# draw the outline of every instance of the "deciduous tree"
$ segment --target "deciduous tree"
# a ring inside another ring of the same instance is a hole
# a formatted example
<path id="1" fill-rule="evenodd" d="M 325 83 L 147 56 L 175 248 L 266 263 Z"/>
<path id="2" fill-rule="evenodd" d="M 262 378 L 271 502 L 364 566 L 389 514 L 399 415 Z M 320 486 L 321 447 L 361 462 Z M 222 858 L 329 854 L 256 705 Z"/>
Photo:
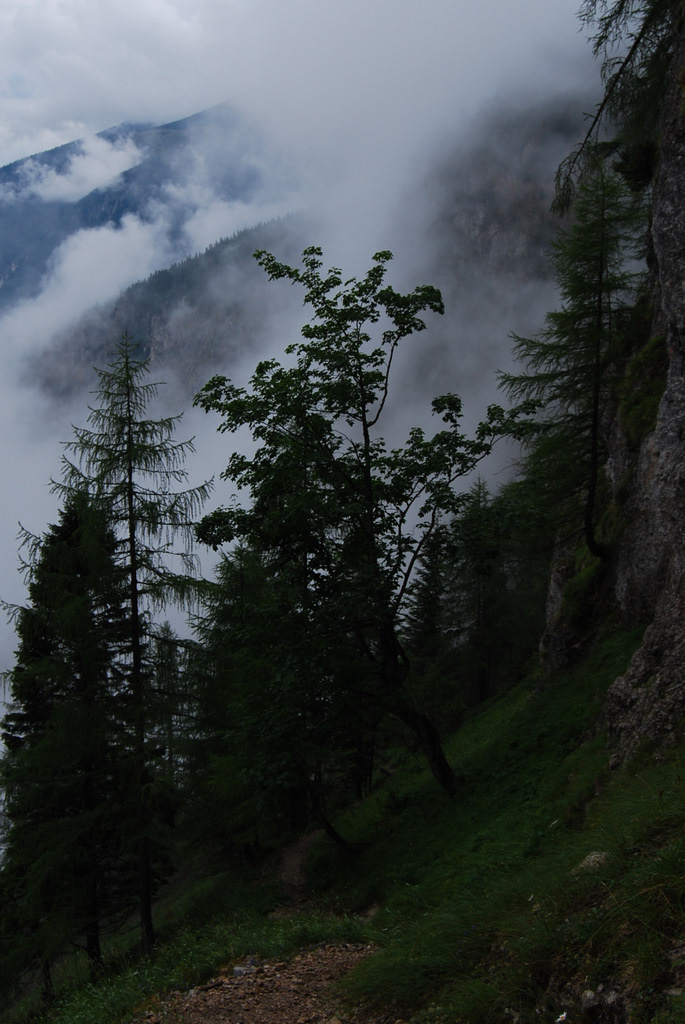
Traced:
<path id="1" fill-rule="evenodd" d="M 223 476 L 247 493 L 246 501 L 217 510 L 202 522 L 199 538 L 216 545 L 237 540 L 260 554 L 283 594 L 289 588 L 293 622 L 301 625 L 291 635 L 309 639 L 299 656 L 317 678 L 326 680 L 330 700 L 357 705 L 357 714 L 395 714 L 416 736 L 438 782 L 451 794 L 458 784 L 444 754 L 435 724 L 412 701 L 405 687 L 409 664 L 400 631 L 407 593 L 416 562 L 441 517 L 455 512 L 461 500 L 454 486 L 489 453 L 494 434 L 502 426 L 503 414 L 493 408 L 490 420 L 470 439 L 460 430 L 461 402 L 454 393 L 433 400 L 433 412 L 444 424 L 429 438 L 421 428 L 413 427 L 403 447 L 389 448 L 379 429 L 390 400 L 392 366 L 400 342 L 425 328 L 424 312 L 443 313 L 441 293 L 427 285 L 403 295 L 383 283 L 390 252 L 378 252 L 365 278 L 344 280 L 338 267 L 322 273 L 321 249 L 313 247 L 303 253 L 303 269 L 289 267 L 263 251 L 256 256 L 271 280 L 283 279 L 303 287 L 314 318 L 302 328 L 303 341 L 287 346 L 288 364 L 270 360 L 260 363 L 246 389 L 219 375 L 211 379 L 195 399 L 198 405 L 221 416 L 220 432 L 234 433 L 248 426 L 257 445 L 254 454 L 232 453 Z M 355 673 L 344 670 L 353 661 Z"/>

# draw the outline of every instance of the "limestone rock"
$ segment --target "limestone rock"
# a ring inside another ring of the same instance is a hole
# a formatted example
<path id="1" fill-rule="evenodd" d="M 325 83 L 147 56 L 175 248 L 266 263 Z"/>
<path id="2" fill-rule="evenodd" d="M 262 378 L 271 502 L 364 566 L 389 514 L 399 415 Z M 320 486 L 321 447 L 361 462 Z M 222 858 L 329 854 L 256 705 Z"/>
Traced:
<path id="1" fill-rule="evenodd" d="M 627 621 L 650 623 L 641 645 L 625 673 L 610 688 L 606 708 L 608 730 L 621 759 L 629 755 L 644 740 L 666 744 L 680 733 L 685 707 L 685 522 L 685 116 L 682 103 L 682 71 L 685 67 L 685 18 L 673 28 L 677 34 L 675 55 L 664 113 L 659 164 L 654 189 L 652 239 L 658 277 L 658 324 L 665 328 L 669 362 L 668 378 L 654 431 L 641 448 L 633 489 L 625 509 L 627 526 L 617 555 L 615 596 Z"/>

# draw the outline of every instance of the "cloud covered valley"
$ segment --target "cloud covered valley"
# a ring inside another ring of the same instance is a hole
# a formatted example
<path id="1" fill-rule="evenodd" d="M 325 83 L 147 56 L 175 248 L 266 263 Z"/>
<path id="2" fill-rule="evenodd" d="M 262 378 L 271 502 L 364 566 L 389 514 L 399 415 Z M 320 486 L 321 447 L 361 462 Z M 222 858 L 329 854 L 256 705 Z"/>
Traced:
<path id="1" fill-rule="evenodd" d="M 152 6 L 122 4 L 116 29 L 113 4 L 81 22 L 68 49 L 67 23 L 81 5 L 69 0 L 61 21 L 46 2 L 42 45 L 51 45 L 49 58 L 39 61 L 39 33 L 33 39 L 23 10 L 11 27 L 25 55 L 21 69 L 7 58 L 0 152 L 8 157 L 0 172 L 0 331 L 3 349 L 4 498 L 0 554 L 0 597 L 12 603 L 24 599 L 16 542 L 18 523 L 39 534 L 57 513 L 48 480 L 59 475 L 62 442 L 86 419 L 95 365 L 103 366 L 124 329 L 152 356 L 154 377 L 170 382 L 162 393 L 165 411 L 186 410 L 180 435 L 197 434 L 198 457 L 189 468 L 194 481 L 218 473 L 226 463 L 228 441 L 191 407 L 193 392 L 217 370 L 245 380 L 263 354 L 280 354 L 306 317 L 300 296 L 286 286 L 270 284 L 250 254 L 263 247 L 292 262 L 305 245 L 322 244 L 326 263 L 342 266 L 346 276 L 363 274 L 378 248 L 395 252 L 388 279 L 399 289 L 430 282 L 442 289 L 448 312 L 405 352 L 398 368 L 392 426 L 398 437 L 425 418 L 432 395 L 452 389 L 466 398 L 466 426 L 473 426 L 496 395 L 495 374 L 509 360 L 509 333 L 535 331 L 555 296 L 545 252 L 555 226 L 549 211 L 554 170 L 583 129 L 582 110 L 591 108 L 597 75 L 575 24 L 575 5 L 526 2 L 516 14 L 504 3 L 451 5 L 435 0 L 419 12 L 412 3 L 292 5 L 287 13 L 273 2 L 194 5 L 160 2 L 153 28 Z M 9 625 L 0 637 L 0 664 L 9 666 L 14 639 Z M 115 68 L 128 25 L 128 74 L 115 77 Z M 66 57 L 79 54 L 80 80 Z M 58 62 L 51 47 L 60 39 L 65 47 Z M 492 472 L 506 472 L 505 459 Z"/>

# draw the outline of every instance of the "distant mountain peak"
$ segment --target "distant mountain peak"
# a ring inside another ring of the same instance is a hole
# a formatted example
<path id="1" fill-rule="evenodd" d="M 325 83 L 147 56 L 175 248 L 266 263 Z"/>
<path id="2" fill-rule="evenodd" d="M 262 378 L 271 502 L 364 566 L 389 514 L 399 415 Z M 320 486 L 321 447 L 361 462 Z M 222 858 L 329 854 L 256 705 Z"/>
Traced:
<path id="1" fill-rule="evenodd" d="M 163 125 L 124 122 L 95 134 L 0 167 L 0 311 L 15 302 L 38 295 L 57 249 L 77 232 L 107 226 L 117 227 L 127 215 L 147 222 L 159 220 L 168 262 L 183 257 L 191 247 L 200 248 L 192 237 L 184 241 L 184 228 L 197 212 L 213 203 L 256 203 L 268 187 L 264 179 L 263 138 L 230 104 L 225 103 Z"/>

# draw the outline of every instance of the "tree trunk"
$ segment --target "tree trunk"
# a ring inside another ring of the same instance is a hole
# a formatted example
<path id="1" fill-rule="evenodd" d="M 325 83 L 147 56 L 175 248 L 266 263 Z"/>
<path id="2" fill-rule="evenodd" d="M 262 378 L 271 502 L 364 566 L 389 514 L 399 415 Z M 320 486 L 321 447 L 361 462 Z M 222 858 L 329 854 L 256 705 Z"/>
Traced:
<path id="1" fill-rule="evenodd" d="M 148 836 L 146 822 L 145 829 L 140 837 L 139 856 L 139 878 L 140 916 L 142 947 L 143 954 L 147 955 L 151 952 L 155 942 L 155 935 L 152 914 L 152 884 Z"/>
<path id="2" fill-rule="evenodd" d="M 426 758 L 433 777 L 449 796 L 455 796 L 460 787 L 459 781 L 445 755 L 439 733 L 434 723 L 422 712 L 416 710 L 402 703 L 396 706 L 394 710 L 398 717 L 412 732 L 416 737 Z"/>
<path id="3" fill-rule="evenodd" d="M 55 1000 L 55 996 L 51 965 L 50 960 L 43 960 L 41 967 L 42 975 L 42 994 L 41 996 L 43 1005 L 46 1010 L 50 1009 L 53 1005 Z"/>
<path id="4" fill-rule="evenodd" d="M 587 547 L 593 556 L 606 560 L 610 555 L 609 549 L 597 539 L 594 523 L 596 498 L 600 467 L 600 417 L 602 374 L 602 340 L 605 332 L 604 257 L 602 250 L 599 274 L 595 329 L 596 335 L 593 357 L 593 386 L 591 431 L 590 474 L 584 512 L 584 528 Z M 601 224 L 603 236 L 605 219 L 602 215 Z M 605 193 L 603 193 L 602 206 L 603 212 L 605 205 Z"/>
<path id="5" fill-rule="evenodd" d="M 87 869 L 87 875 L 83 882 L 86 887 L 85 907 L 87 916 L 85 930 L 86 950 L 89 962 L 91 977 L 96 977 L 103 968 L 103 961 L 100 938 L 100 913 L 97 876 L 98 865 L 96 856 L 91 852 Z"/>
<path id="6" fill-rule="evenodd" d="M 95 918 L 88 922 L 86 930 L 86 950 L 89 961 L 90 976 L 94 980 L 99 976 L 103 968 L 103 960 L 101 948 L 98 920 Z"/>
<path id="7" fill-rule="evenodd" d="M 133 414 L 129 403 L 128 414 L 127 512 L 129 564 L 131 664 L 131 687 L 134 721 L 134 751 L 136 780 L 137 824 L 139 839 L 139 905 L 142 953 L 146 955 L 150 953 L 155 942 L 152 914 L 152 875 L 148 831 L 149 827 L 148 784 L 146 759 L 145 706 L 142 648 L 142 628 L 139 601 L 138 556 L 134 494 L 134 473 L 132 427 Z"/>
<path id="8" fill-rule="evenodd" d="M 438 729 L 428 716 L 407 704 L 402 697 L 402 689 L 409 671 L 409 660 L 391 622 L 385 622 L 379 631 L 383 678 L 386 689 L 393 697 L 389 708 L 415 735 L 426 758 L 433 777 L 448 795 L 452 796 L 456 794 L 459 788 L 459 782 L 446 758 Z"/>

